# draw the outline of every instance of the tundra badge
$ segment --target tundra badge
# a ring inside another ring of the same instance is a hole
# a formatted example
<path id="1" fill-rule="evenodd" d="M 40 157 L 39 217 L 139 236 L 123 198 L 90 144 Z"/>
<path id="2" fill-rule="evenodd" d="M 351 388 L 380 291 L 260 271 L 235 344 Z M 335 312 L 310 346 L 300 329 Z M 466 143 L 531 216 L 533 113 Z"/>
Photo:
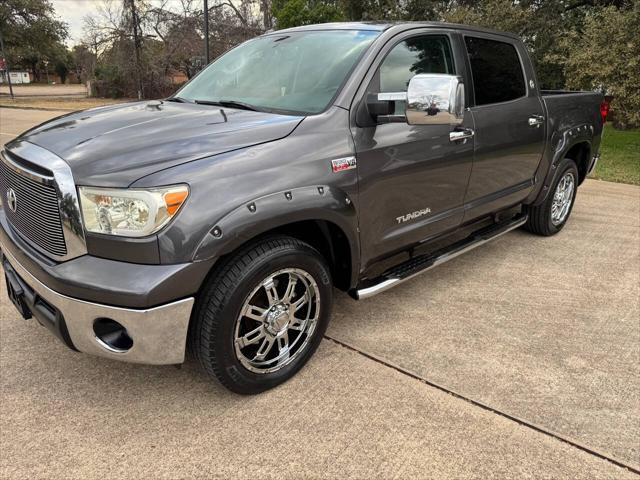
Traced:
<path id="1" fill-rule="evenodd" d="M 427 207 L 423 209 L 397 217 L 396 218 L 398 224 L 404 223 L 409 221 L 431 213 L 431 209 Z"/>

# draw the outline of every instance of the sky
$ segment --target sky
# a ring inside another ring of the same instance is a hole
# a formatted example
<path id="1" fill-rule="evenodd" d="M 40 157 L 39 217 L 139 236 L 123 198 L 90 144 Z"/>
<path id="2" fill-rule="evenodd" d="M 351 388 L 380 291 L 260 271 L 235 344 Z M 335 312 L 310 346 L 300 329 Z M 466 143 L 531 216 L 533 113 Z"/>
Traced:
<path id="1" fill-rule="evenodd" d="M 98 12 L 98 8 L 103 2 L 103 0 L 50 0 L 54 8 L 59 19 L 64 21 L 68 24 L 70 37 L 67 41 L 68 46 L 72 46 L 80 42 L 83 35 L 82 26 L 83 28 L 83 18 L 87 15 Z M 178 0 L 172 0 L 168 3 L 174 2 L 179 5 Z M 158 4 L 159 0 L 155 0 Z"/>
<path id="2" fill-rule="evenodd" d="M 82 33 L 83 17 L 91 13 L 96 12 L 98 6 L 102 0 L 50 0 L 53 6 L 59 19 L 63 20 L 68 24 L 70 37 L 67 43 L 71 46 L 77 44 L 82 37 Z"/>

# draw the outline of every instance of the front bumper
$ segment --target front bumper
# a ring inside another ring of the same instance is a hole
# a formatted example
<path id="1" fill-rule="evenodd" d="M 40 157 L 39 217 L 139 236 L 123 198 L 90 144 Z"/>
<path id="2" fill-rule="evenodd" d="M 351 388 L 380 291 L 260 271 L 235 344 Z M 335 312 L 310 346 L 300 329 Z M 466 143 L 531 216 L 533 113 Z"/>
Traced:
<path id="1" fill-rule="evenodd" d="M 27 307 L 42 324 L 51 330 L 70 347 L 82 352 L 128 362 L 152 364 L 178 364 L 184 361 L 188 326 L 194 301 L 193 296 L 149 309 L 135 309 L 111 306 L 75 299 L 51 290 L 32 275 L 2 246 L 3 263 L 8 262 L 9 266 L 5 268 L 5 273 L 16 276 L 18 282 L 24 291 L 22 297 Z M 111 319 L 122 325 L 133 342 L 130 348 L 124 351 L 112 348 L 100 340 L 94 331 L 94 323 L 99 319 Z"/>

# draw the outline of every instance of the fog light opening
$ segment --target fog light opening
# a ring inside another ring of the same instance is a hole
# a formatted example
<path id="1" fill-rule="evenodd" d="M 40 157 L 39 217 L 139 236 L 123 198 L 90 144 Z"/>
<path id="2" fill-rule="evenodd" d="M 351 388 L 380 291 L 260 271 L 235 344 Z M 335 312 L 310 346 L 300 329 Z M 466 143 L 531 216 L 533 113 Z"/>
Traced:
<path id="1" fill-rule="evenodd" d="M 103 348 L 115 353 L 124 353 L 131 349 L 133 345 L 133 341 L 124 326 L 114 320 L 107 318 L 99 318 L 94 321 L 93 327 L 96 339 Z"/>

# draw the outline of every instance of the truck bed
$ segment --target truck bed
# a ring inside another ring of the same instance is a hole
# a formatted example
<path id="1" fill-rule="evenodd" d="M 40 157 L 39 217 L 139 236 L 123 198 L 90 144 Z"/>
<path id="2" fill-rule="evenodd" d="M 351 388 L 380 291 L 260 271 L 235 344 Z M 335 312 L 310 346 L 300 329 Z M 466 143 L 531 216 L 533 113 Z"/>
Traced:
<path id="1" fill-rule="evenodd" d="M 594 140 L 599 139 L 603 124 L 600 112 L 600 106 L 603 100 L 603 95 L 598 92 L 572 91 L 552 90 L 542 90 L 541 97 L 546 109 L 548 121 L 547 125 L 550 133 L 561 134 L 565 132 L 569 129 L 586 126 L 593 127 L 592 133 Z M 593 146 L 597 148 L 598 144 Z"/>

